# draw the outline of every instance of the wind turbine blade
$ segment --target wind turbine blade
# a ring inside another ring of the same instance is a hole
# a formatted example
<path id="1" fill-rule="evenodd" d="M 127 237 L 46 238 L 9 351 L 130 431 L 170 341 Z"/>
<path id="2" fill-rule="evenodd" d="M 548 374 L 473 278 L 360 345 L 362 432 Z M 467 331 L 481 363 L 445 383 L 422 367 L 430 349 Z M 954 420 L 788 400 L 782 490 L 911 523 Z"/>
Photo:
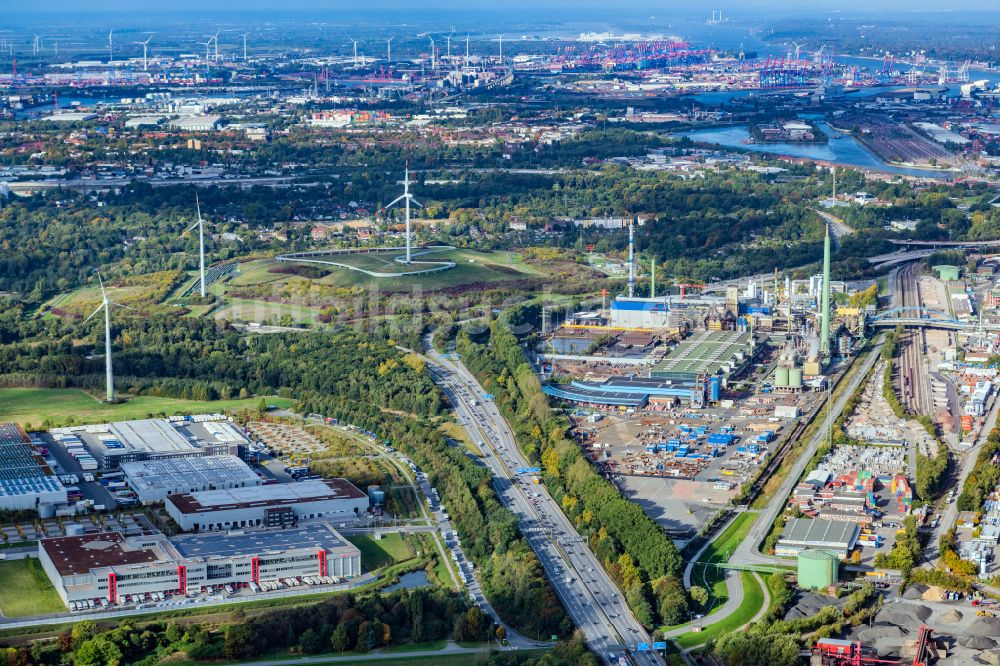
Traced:
<path id="1" fill-rule="evenodd" d="M 419 207 L 424 208 L 423 204 L 422 204 L 415 199 L 414 200 L 411 196 L 411 202 Z"/>
<path id="2" fill-rule="evenodd" d="M 83 323 L 87 322 L 95 316 L 104 306 L 103 302 L 102 304 L 98 306 L 92 314 L 85 319 Z"/>
<path id="3" fill-rule="evenodd" d="M 399 202 L 405 198 L 405 195 L 401 195 L 395 199 L 391 202 L 383 207 L 383 210 L 387 209 L 391 207 Z"/>
<path id="4" fill-rule="evenodd" d="M 194 222 L 191 226 L 187 228 L 182 236 L 185 235 L 197 227 L 201 221 L 200 218 L 198 221 Z"/>
<path id="5" fill-rule="evenodd" d="M 129 306 L 113 301 L 109 300 L 109 303 L 122 308 L 133 310 L 137 309 L 135 307 Z"/>
<path id="6" fill-rule="evenodd" d="M 199 197 L 197 191 L 196 194 L 196 205 L 197 215 L 200 222 L 201 219 L 200 206 L 200 202 Z"/>
<path id="7" fill-rule="evenodd" d="M 106 294 L 102 279 L 99 271 L 97 271 L 97 275 L 99 280 L 100 289 L 104 300 L 107 300 Z"/>

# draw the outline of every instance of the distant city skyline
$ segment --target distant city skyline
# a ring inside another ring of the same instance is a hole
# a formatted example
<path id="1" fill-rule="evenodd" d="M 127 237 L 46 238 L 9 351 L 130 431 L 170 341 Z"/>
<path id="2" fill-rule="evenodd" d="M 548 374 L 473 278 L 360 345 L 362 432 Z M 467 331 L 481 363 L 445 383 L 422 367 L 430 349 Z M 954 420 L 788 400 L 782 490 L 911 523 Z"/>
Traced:
<path id="1" fill-rule="evenodd" d="M 610 8 L 605 0 L 545 0 L 541 2 L 514 0 L 499 6 L 488 3 L 471 3 L 467 0 L 428 0 L 416 6 L 397 0 L 370 0 L 363 8 L 345 3 L 334 5 L 325 0 L 291 0 L 282 3 L 278 9 L 271 0 L 176 0 L 170 4 L 138 6 L 131 0 L 103 0 L 82 5 L 75 0 L 36 0 L 36 2 L 7 6 L 7 12 L 25 14 L 43 12 L 89 13 L 127 13 L 131 14 L 195 12 L 204 13 L 270 13 L 311 12 L 333 14 L 395 13 L 411 18 L 425 12 L 452 11 L 463 13 L 502 14 L 527 11 L 533 14 L 557 13 L 564 9 L 602 11 L 612 14 L 623 11 L 648 12 L 662 17 L 671 14 L 688 15 L 704 10 L 720 9 L 724 12 L 745 15 L 748 11 L 808 15 L 833 11 L 870 12 L 888 11 L 925 12 L 1000 11 L 995 0 L 954 0 L 944 10 L 937 0 L 817 0 L 804 9 L 800 2 L 789 0 L 747 0 L 730 4 L 701 0 L 680 6 L 637 0 L 622 0 Z"/>

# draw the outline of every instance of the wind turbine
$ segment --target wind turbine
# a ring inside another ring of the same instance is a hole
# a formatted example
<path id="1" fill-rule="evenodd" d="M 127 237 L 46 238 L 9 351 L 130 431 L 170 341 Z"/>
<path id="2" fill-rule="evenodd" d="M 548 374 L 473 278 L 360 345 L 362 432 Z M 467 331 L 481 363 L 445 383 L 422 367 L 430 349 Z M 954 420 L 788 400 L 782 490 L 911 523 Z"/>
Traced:
<path id="1" fill-rule="evenodd" d="M 110 306 L 114 305 L 125 308 L 129 307 L 110 300 L 106 293 L 99 271 L 97 271 L 102 297 L 102 302 L 97 308 L 83 323 L 87 322 L 103 309 L 105 322 L 105 352 L 106 386 L 106 400 L 110 403 L 114 401 L 114 393 L 112 359 L 111 332 L 110 325 Z"/>
<path id="2" fill-rule="evenodd" d="M 470 64 L 470 57 L 469 44 L 470 36 L 467 32 L 466 40 L 465 64 L 468 68 Z"/>
<path id="3" fill-rule="evenodd" d="M 391 44 L 396 35 L 392 35 L 386 40 L 387 46 L 387 63 L 391 62 Z"/>
<path id="4" fill-rule="evenodd" d="M 214 59 L 217 63 L 219 59 L 219 43 L 218 39 L 221 29 L 218 29 L 212 38 L 214 42 Z"/>
<path id="5" fill-rule="evenodd" d="M 205 46 L 205 61 L 208 62 L 211 58 L 210 47 L 212 42 L 210 37 L 207 41 L 203 42 L 195 42 L 199 45 Z"/>
<path id="6" fill-rule="evenodd" d="M 352 38 L 347 38 L 352 42 L 353 46 L 353 66 L 357 66 L 358 62 L 358 58 L 357 47 L 358 41 Z"/>
<path id="7" fill-rule="evenodd" d="M 432 67 L 432 71 L 437 70 L 436 59 L 436 50 L 435 43 L 433 37 L 429 34 L 427 34 L 431 47 L 431 53 L 432 61 L 431 63 Z"/>
<path id="8" fill-rule="evenodd" d="M 450 62 L 451 55 L 450 50 L 450 44 L 451 38 L 454 34 L 454 30 L 452 27 L 451 33 L 446 36 L 447 46 L 447 58 Z"/>
<path id="9" fill-rule="evenodd" d="M 108 35 L 109 55 L 109 64 L 113 64 L 113 29 L 109 31 Z"/>
<path id="10" fill-rule="evenodd" d="M 197 221 L 182 233 L 182 237 L 196 227 L 198 227 L 199 233 L 200 280 L 200 295 L 203 299 L 206 295 L 205 270 L 204 233 L 204 222 L 200 212 L 200 201 L 196 192 L 196 197 Z"/>
<path id="11" fill-rule="evenodd" d="M 410 216 L 411 202 L 417 206 L 424 207 L 419 202 L 415 200 L 409 190 L 410 181 L 408 175 L 408 165 L 404 173 L 404 180 L 400 183 L 404 185 L 404 193 L 388 204 L 382 210 L 386 210 L 401 201 L 405 201 L 406 246 L 406 257 L 405 262 L 408 266 L 411 262 L 411 221 Z"/>
<path id="12" fill-rule="evenodd" d="M 501 65 L 503 61 L 503 50 L 502 50 L 504 34 L 497 35 L 499 42 L 499 61 Z"/>
<path id="13" fill-rule="evenodd" d="M 143 71 L 148 71 L 147 66 L 147 53 L 148 45 L 154 33 L 149 33 L 149 37 L 145 41 L 133 42 L 134 44 L 143 46 Z"/>
<path id="14" fill-rule="evenodd" d="M 248 36 L 252 33 L 247 32 L 242 34 L 243 46 L 243 58 L 245 63 L 248 60 L 247 41 Z"/>
<path id="15" fill-rule="evenodd" d="M 798 61 L 800 57 L 801 48 L 807 44 L 805 43 L 800 44 L 793 41 L 792 43 L 795 49 L 795 60 Z"/>

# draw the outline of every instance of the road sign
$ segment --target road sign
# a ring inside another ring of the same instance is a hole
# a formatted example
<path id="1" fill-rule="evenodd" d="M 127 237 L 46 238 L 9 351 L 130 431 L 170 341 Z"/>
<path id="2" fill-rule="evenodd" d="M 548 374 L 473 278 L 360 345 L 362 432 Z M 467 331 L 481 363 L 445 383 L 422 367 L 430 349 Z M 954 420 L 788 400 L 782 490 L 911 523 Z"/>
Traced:
<path id="1" fill-rule="evenodd" d="M 666 642 L 654 642 L 653 645 L 653 649 L 656 650 L 666 650 L 667 646 Z"/>
<path id="2" fill-rule="evenodd" d="M 491 393 L 486 393 L 482 396 L 484 400 L 493 400 L 495 397 L 495 395 Z"/>
<path id="3" fill-rule="evenodd" d="M 637 651 L 642 652 L 650 651 L 649 650 L 650 648 L 649 643 L 642 642 L 637 644 Z"/>

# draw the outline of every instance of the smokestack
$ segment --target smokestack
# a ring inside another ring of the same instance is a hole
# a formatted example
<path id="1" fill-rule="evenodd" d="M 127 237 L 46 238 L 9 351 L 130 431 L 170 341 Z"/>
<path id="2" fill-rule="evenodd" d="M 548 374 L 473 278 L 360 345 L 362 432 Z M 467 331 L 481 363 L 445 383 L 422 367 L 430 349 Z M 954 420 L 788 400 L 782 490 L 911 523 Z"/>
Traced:
<path id="1" fill-rule="evenodd" d="M 830 227 L 827 222 L 824 243 L 823 271 L 822 292 L 822 317 L 821 340 L 820 352 L 825 355 L 829 353 L 830 319 L 830 296 L 831 292 L 830 281 L 830 260 L 831 250 Z"/>
<path id="2" fill-rule="evenodd" d="M 629 252 L 628 257 L 629 265 L 628 288 L 628 297 L 631 298 L 634 296 L 634 227 L 630 222 L 629 227 Z"/>
<path id="3" fill-rule="evenodd" d="M 655 298 L 655 258 L 651 260 L 651 270 L 650 281 L 651 279 L 650 288 L 650 298 Z"/>

